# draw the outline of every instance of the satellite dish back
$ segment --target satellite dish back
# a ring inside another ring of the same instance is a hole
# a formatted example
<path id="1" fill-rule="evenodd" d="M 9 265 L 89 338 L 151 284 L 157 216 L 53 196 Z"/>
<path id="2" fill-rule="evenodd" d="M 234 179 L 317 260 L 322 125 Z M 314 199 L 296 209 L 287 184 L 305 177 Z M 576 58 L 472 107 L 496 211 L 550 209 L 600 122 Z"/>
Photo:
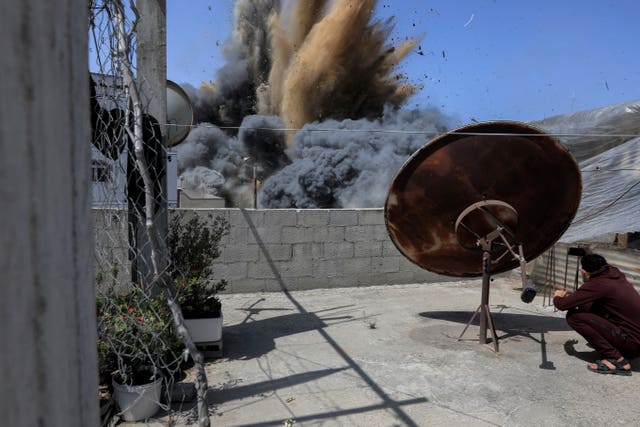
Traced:
<path id="1" fill-rule="evenodd" d="M 177 84 L 167 79 L 167 124 L 166 128 L 167 146 L 171 147 L 176 145 L 183 141 L 189 133 L 194 120 L 193 109 L 192 105 L 185 91 Z"/>
<path id="2" fill-rule="evenodd" d="M 430 271 L 451 276 L 474 277 L 483 275 L 483 253 L 477 240 L 497 227 L 509 231 L 512 243 L 521 243 L 524 258 L 530 262 L 557 241 L 570 224 L 579 205 L 581 194 L 581 178 L 579 168 L 572 156 L 556 139 L 525 123 L 510 121 L 493 121 L 468 125 L 435 138 L 412 155 L 397 173 L 391 184 L 385 204 L 385 219 L 389 234 L 396 247 L 411 261 Z M 518 267 L 520 261 L 512 256 L 497 256 L 493 255 L 490 268 L 493 274 Z"/>

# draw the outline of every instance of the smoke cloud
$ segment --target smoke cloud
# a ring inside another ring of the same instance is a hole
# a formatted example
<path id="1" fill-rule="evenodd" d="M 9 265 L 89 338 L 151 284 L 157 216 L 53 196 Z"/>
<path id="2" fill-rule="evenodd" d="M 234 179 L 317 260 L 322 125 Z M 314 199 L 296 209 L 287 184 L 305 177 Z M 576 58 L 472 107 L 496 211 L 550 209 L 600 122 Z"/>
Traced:
<path id="1" fill-rule="evenodd" d="M 291 152 L 294 161 L 269 179 L 263 187 L 260 196 L 262 206 L 270 208 L 320 208 L 383 207 L 388 188 L 395 173 L 408 157 L 436 134 L 444 132 L 449 129 L 448 119 L 436 110 L 414 111 L 386 109 L 381 119 L 372 121 L 366 119 L 337 121 L 333 120 L 307 125 L 296 135 L 294 147 Z"/>
<path id="2" fill-rule="evenodd" d="M 258 180 L 264 182 L 259 201 L 263 207 L 354 207 L 382 206 L 391 177 L 407 157 L 426 142 L 425 134 L 383 133 L 385 129 L 443 132 L 449 128 L 447 120 L 436 111 L 399 111 L 400 107 L 416 90 L 396 68 L 414 47 L 418 40 L 410 40 L 395 46 L 388 42 L 394 24 L 392 18 L 383 22 L 374 20 L 375 0 L 318 0 L 281 2 L 277 0 L 240 0 L 236 2 L 233 34 L 222 50 L 227 63 L 218 71 L 215 83 L 204 83 L 199 89 L 186 85 L 185 90 L 194 104 L 196 122 L 201 123 L 178 149 L 179 167 L 182 186 L 187 189 L 206 190 L 225 197 L 233 206 L 246 199 L 247 189 L 251 189 L 254 164 Z"/>
<path id="3" fill-rule="evenodd" d="M 242 205 L 251 200 L 254 164 L 258 173 L 256 179 L 264 179 L 288 163 L 288 158 L 284 151 L 284 133 L 281 129 L 283 124 L 280 118 L 267 116 L 246 116 L 241 125 L 241 130 L 237 136 L 231 136 L 211 123 L 201 123 L 191 131 L 184 143 L 177 146 L 178 168 L 181 187 L 197 196 L 212 195 L 222 197 L 233 205 Z"/>

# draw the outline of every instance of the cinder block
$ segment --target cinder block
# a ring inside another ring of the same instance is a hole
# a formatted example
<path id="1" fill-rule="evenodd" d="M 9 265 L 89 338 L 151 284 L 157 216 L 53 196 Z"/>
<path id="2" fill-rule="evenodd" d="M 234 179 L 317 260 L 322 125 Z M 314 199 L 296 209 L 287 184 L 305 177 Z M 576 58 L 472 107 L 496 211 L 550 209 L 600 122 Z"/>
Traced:
<path id="1" fill-rule="evenodd" d="M 247 243 L 257 243 L 258 239 L 264 244 L 276 244 L 283 243 L 281 237 L 281 228 L 277 227 L 259 227 L 255 229 L 249 229 L 247 235 L 248 233 Z"/>
<path id="2" fill-rule="evenodd" d="M 291 260 L 293 256 L 293 246 L 290 244 L 264 244 L 264 250 L 261 247 L 259 255 L 261 261 L 267 261 L 267 255 L 268 254 L 269 258 L 273 261 L 284 261 Z M 264 251 L 268 253 L 266 254 L 265 255 Z"/>
<path id="3" fill-rule="evenodd" d="M 280 278 L 268 280 L 263 281 L 263 287 L 260 291 L 269 292 L 279 292 L 283 290 L 283 287 L 288 290 L 296 290 L 294 285 L 289 279 L 285 279 L 281 277 Z"/>
<path id="4" fill-rule="evenodd" d="M 424 269 L 411 261 L 403 255 L 398 252 L 397 253 L 396 257 L 398 257 L 399 261 L 399 270 L 402 271 L 415 271 L 422 270 Z"/>
<path id="5" fill-rule="evenodd" d="M 349 242 L 343 242 L 339 243 L 324 243 L 324 255 L 326 259 L 337 258 L 354 258 L 354 244 Z"/>
<path id="6" fill-rule="evenodd" d="M 342 273 L 343 264 L 341 259 L 312 259 L 312 277 L 334 277 L 344 275 L 343 271 Z"/>
<path id="7" fill-rule="evenodd" d="M 281 277 L 286 278 L 306 277 L 305 276 L 312 277 L 312 271 L 313 263 L 311 259 L 307 258 L 308 259 L 295 259 L 291 261 L 277 263 L 276 267 L 278 270 Z"/>
<path id="8" fill-rule="evenodd" d="M 230 281 L 246 278 L 248 277 L 248 263 L 244 262 L 235 262 L 227 264 L 227 270 L 228 274 L 227 279 Z"/>
<path id="9" fill-rule="evenodd" d="M 245 293 L 262 292 L 267 291 L 268 284 L 275 281 L 275 279 L 258 279 L 246 278 L 248 279 L 240 280 L 236 281 L 228 286 L 228 291 L 235 293 Z M 232 285 L 232 291 L 230 290 Z M 271 290 L 275 290 L 275 288 Z"/>
<path id="10" fill-rule="evenodd" d="M 384 213 L 383 209 L 375 208 L 377 209 L 364 209 L 358 210 L 358 225 L 385 225 L 384 217 Z"/>
<path id="11" fill-rule="evenodd" d="M 311 209 L 307 210 L 299 210 L 297 217 L 297 225 L 306 227 L 317 226 L 327 226 L 329 223 L 329 210 L 323 209 Z"/>
<path id="12" fill-rule="evenodd" d="M 274 273 L 269 263 L 265 262 L 261 262 L 257 263 L 248 263 L 248 271 L 247 275 L 249 279 L 271 279 L 275 278 Z"/>
<path id="13" fill-rule="evenodd" d="M 431 282 L 440 281 L 445 281 L 447 280 L 445 276 L 442 276 L 424 269 L 417 267 L 413 274 L 413 278 L 415 283 Z M 447 278 L 450 280 L 452 278 Z"/>
<path id="14" fill-rule="evenodd" d="M 245 225 L 232 225 L 229 230 L 229 233 L 223 237 L 223 240 L 228 243 L 239 242 L 243 242 L 247 241 L 248 233 L 249 228 Z"/>
<path id="15" fill-rule="evenodd" d="M 309 227 L 288 226 L 284 226 L 281 231 L 281 243 L 305 243 L 313 241 L 313 228 Z"/>
<path id="16" fill-rule="evenodd" d="M 382 256 L 386 257 L 389 256 L 402 256 L 402 255 L 393 242 L 389 239 L 388 241 L 384 241 L 382 242 L 383 246 L 383 251 Z"/>
<path id="17" fill-rule="evenodd" d="M 358 214 L 357 210 L 349 210 L 342 209 L 338 210 L 330 210 L 329 217 L 329 225 L 333 225 L 354 226 L 358 224 Z"/>
<path id="18" fill-rule="evenodd" d="M 354 257 L 358 258 L 361 257 L 382 257 L 382 249 L 383 245 L 382 242 L 355 242 L 354 247 Z"/>
<path id="19" fill-rule="evenodd" d="M 382 242 L 391 241 L 390 238 L 386 225 L 376 225 L 375 224 L 373 233 L 374 235 L 374 240 Z"/>
<path id="20" fill-rule="evenodd" d="M 250 262 L 254 262 L 259 260 L 259 246 L 256 244 L 251 244 L 237 243 L 239 244 L 231 245 L 227 246 L 222 253 L 222 259 L 226 262 L 237 262 L 241 261 Z"/>
<path id="21" fill-rule="evenodd" d="M 399 272 L 386 273 L 385 275 L 388 283 L 391 284 L 406 284 L 415 283 L 414 278 L 414 271 L 397 271 Z"/>
<path id="22" fill-rule="evenodd" d="M 382 274 L 372 274 L 369 273 L 356 276 L 356 280 L 357 286 L 375 286 L 388 284 L 386 275 Z"/>
<path id="23" fill-rule="evenodd" d="M 325 257 L 324 244 L 320 243 L 297 243 L 292 245 L 293 249 L 293 254 L 292 259 L 296 260 L 303 259 L 312 259 L 310 260 L 322 259 Z"/>
<path id="24" fill-rule="evenodd" d="M 375 226 L 367 225 L 369 226 L 360 226 L 346 227 L 345 232 L 345 240 L 350 242 L 373 241 L 375 240 L 374 235 Z"/>
<path id="25" fill-rule="evenodd" d="M 301 277 L 291 281 L 293 287 L 297 290 L 304 290 L 317 289 L 328 288 L 332 287 L 330 278 L 325 277 Z"/>
<path id="26" fill-rule="evenodd" d="M 371 271 L 377 274 L 380 273 L 390 273 L 399 271 L 399 257 L 376 257 L 371 259 Z"/>
<path id="27" fill-rule="evenodd" d="M 230 209 L 224 208 L 212 208 L 210 209 L 199 209 L 191 210 L 195 213 L 202 216 L 211 216 L 212 218 L 221 217 L 231 224 Z"/>
<path id="28" fill-rule="evenodd" d="M 267 220 L 270 216 L 270 212 L 265 210 L 253 210 L 249 209 L 244 212 L 249 215 L 244 216 L 246 222 L 248 216 L 254 227 L 261 227 L 268 226 Z M 249 225 L 248 221 L 246 225 Z"/>
<path id="29" fill-rule="evenodd" d="M 231 225 L 240 226 L 246 226 L 250 225 L 255 226 L 259 226 L 258 222 L 259 216 L 263 213 L 259 211 L 254 211 L 244 210 L 244 212 L 240 209 L 230 208 L 232 209 L 228 209 L 229 221 Z"/>
<path id="30" fill-rule="evenodd" d="M 313 242 L 319 243 L 332 242 L 336 243 L 345 241 L 345 226 L 313 226 Z"/>
<path id="31" fill-rule="evenodd" d="M 225 279 L 230 282 L 247 278 L 248 271 L 247 262 L 240 262 L 224 263 L 220 262 L 212 265 L 212 274 L 215 280 L 221 279 Z"/>
<path id="32" fill-rule="evenodd" d="M 298 214 L 296 210 L 279 209 L 277 210 L 271 210 L 265 211 L 264 223 L 262 225 L 266 227 L 297 226 L 297 216 Z"/>
<path id="33" fill-rule="evenodd" d="M 358 287 L 356 276 L 354 275 L 347 275 L 349 276 L 339 275 L 341 276 L 327 277 L 328 283 L 328 287 L 331 288 Z"/>
<path id="34" fill-rule="evenodd" d="M 340 260 L 342 265 L 342 274 L 346 276 L 351 275 L 358 275 L 371 270 L 372 267 L 371 258 L 352 258 L 350 259 L 344 259 Z"/>

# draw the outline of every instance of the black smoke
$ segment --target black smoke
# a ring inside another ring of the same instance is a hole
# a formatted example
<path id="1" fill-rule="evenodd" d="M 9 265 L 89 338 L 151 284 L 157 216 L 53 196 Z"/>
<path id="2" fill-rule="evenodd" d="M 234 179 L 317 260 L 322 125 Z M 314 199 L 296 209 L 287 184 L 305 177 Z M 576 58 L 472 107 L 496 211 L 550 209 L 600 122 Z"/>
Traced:
<path id="1" fill-rule="evenodd" d="M 350 120 L 338 121 L 330 120 L 305 126 L 296 136 L 293 148 L 290 152 L 293 162 L 272 176 L 263 186 L 260 195 L 261 206 L 268 208 L 323 208 L 380 207 L 384 205 L 387 190 L 395 173 L 408 157 L 434 136 L 450 129 L 449 120 L 436 109 L 424 110 L 397 110 L 387 109 L 380 120 Z"/>

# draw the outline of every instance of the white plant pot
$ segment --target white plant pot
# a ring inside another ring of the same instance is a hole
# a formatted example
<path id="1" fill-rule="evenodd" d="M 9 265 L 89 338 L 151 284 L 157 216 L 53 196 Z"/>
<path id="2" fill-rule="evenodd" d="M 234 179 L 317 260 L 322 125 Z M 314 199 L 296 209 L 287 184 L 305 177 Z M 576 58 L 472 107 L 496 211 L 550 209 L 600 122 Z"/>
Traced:
<path id="1" fill-rule="evenodd" d="M 185 319 L 185 326 L 189 331 L 194 342 L 197 343 L 207 343 L 220 341 L 222 338 L 222 331 L 223 317 L 221 313 L 220 317 L 214 318 Z"/>
<path id="2" fill-rule="evenodd" d="M 149 384 L 134 386 L 120 384 L 114 379 L 112 381 L 114 392 L 114 398 L 121 411 L 122 419 L 126 421 L 138 421 L 147 419 L 157 413 L 160 407 L 160 400 L 162 388 L 162 378 L 158 378 L 157 380 Z"/>

